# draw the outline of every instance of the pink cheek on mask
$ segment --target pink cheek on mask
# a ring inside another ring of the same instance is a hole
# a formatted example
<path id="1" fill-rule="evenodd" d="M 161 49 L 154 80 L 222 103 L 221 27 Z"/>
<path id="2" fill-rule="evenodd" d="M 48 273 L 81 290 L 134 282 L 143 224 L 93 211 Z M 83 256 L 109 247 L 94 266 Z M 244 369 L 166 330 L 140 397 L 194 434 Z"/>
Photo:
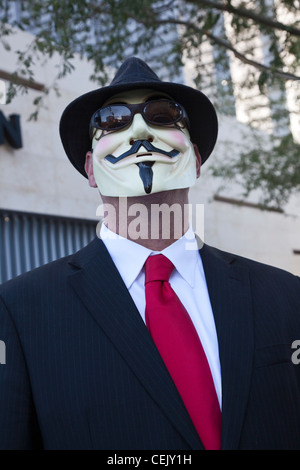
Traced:
<path id="1" fill-rule="evenodd" d="M 97 155 L 101 156 L 103 158 L 112 152 L 114 139 L 108 136 L 104 137 L 106 138 L 101 138 L 97 144 L 96 145 L 94 151 L 95 151 Z"/>
<path id="2" fill-rule="evenodd" d="M 185 148 L 187 143 L 186 137 L 183 133 L 183 132 L 176 130 L 170 130 L 168 134 L 168 140 L 174 147 L 175 148 Z"/>

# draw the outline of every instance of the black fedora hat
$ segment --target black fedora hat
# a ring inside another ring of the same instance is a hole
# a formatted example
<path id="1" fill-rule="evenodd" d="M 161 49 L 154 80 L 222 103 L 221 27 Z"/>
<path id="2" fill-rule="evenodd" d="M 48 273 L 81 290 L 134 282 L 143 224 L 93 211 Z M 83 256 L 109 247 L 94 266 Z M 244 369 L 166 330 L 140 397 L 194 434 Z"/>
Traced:
<path id="1" fill-rule="evenodd" d="M 89 125 L 92 115 L 112 96 L 123 91 L 146 88 L 160 91 L 168 94 L 176 101 L 183 105 L 188 115 L 190 122 L 190 131 L 191 141 L 197 145 L 202 158 L 202 164 L 206 161 L 213 149 L 216 142 L 218 130 L 218 123 L 215 109 L 210 100 L 200 91 L 182 84 L 161 81 L 149 66 L 139 58 L 133 57 L 126 60 L 121 66 L 109 86 L 103 87 L 84 94 L 70 103 L 63 112 L 60 123 L 60 134 L 64 149 L 70 161 L 80 173 L 86 177 L 84 166 L 86 153 L 91 149 L 91 140 L 89 134 Z"/>

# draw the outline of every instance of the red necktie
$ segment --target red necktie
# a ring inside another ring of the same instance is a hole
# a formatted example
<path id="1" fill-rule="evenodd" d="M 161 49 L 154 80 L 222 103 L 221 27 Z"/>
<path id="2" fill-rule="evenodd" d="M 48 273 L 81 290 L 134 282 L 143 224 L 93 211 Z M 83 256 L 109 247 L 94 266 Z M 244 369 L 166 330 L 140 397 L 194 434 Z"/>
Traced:
<path id="1" fill-rule="evenodd" d="M 174 266 L 170 260 L 162 255 L 148 256 L 145 266 L 146 323 L 150 333 L 171 376 L 179 392 L 203 444 L 207 450 L 219 450 L 221 443 L 221 412 L 209 365 L 199 337 L 187 312 L 168 281 L 173 270 Z"/>

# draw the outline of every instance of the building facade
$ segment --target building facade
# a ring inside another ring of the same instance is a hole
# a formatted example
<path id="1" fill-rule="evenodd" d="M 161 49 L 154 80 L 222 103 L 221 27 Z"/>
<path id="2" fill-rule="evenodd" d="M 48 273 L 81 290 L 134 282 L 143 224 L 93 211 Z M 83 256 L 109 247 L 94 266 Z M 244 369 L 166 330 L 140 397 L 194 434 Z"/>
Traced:
<path id="1" fill-rule="evenodd" d="M 75 59 L 75 72 L 60 81 L 60 97 L 53 92 L 43 96 L 44 104 L 36 121 L 28 119 L 35 109 L 33 103 L 53 81 L 58 59 L 55 55 L 50 61 L 36 65 L 34 79 L 29 85 L 28 94 L 18 94 L 10 104 L 5 104 L 5 98 L 0 101 L 0 272 L 0 283 L 40 265 L 78 250 L 96 236 L 96 228 L 99 221 L 99 206 L 101 199 L 97 189 L 90 188 L 87 180 L 74 169 L 65 155 L 59 136 L 59 121 L 64 108 L 76 97 L 95 88 L 95 84 L 90 81 L 91 66 L 83 60 Z M 200 178 L 190 192 L 190 201 L 196 217 L 199 205 L 204 205 L 204 226 L 200 229 L 206 243 L 292 272 L 300 276 L 300 197 L 294 197 L 284 213 L 266 209 L 262 211 L 254 200 L 240 200 L 234 187 L 222 191 L 218 190 L 219 183 L 209 174 L 209 162 L 203 166 Z M 228 136 L 233 136 L 233 145 L 247 145 L 247 126 L 233 117 L 219 115 L 220 126 L 219 139 L 210 161 L 226 157 Z M 0 47 L 0 79 L 2 88 L 6 87 L 15 69 L 14 54 Z M 30 33 L 19 32 L 12 38 L 12 50 L 30 40 Z"/>

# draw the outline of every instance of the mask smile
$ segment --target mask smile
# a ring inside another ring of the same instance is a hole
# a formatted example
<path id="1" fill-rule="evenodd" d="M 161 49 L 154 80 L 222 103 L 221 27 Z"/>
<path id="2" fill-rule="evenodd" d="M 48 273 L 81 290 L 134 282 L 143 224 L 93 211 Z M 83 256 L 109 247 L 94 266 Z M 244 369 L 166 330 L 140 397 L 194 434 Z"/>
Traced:
<path id="1" fill-rule="evenodd" d="M 170 158 L 174 158 L 175 157 L 180 153 L 178 150 L 174 149 L 172 151 L 168 152 L 158 148 L 154 146 L 147 140 L 136 140 L 132 146 L 131 149 L 117 157 L 113 156 L 115 155 L 110 154 L 105 157 L 105 160 L 109 161 L 109 162 L 114 164 L 119 162 L 125 158 L 138 153 L 138 150 L 142 147 L 144 147 L 148 152 L 155 153 L 166 156 Z M 139 156 L 148 156 L 150 155 L 144 153 Z"/>

